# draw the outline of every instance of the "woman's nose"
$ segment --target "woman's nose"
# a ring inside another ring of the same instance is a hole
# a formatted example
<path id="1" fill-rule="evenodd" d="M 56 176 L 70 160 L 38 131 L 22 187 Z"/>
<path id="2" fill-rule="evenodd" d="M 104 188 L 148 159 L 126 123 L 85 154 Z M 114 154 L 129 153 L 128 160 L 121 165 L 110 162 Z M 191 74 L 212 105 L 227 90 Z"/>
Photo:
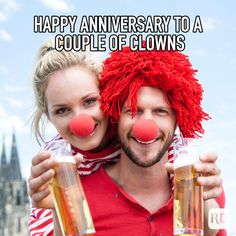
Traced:
<path id="1" fill-rule="evenodd" d="M 80 114 L 80 115 L 72 117 L 69 124 L 70 131 L 74 134 L 79 137 L 86 137 L 90 135 L 94 130 L 95 126 L 95 123 L 91 116 L 90 116 L 86 114 Z"/>

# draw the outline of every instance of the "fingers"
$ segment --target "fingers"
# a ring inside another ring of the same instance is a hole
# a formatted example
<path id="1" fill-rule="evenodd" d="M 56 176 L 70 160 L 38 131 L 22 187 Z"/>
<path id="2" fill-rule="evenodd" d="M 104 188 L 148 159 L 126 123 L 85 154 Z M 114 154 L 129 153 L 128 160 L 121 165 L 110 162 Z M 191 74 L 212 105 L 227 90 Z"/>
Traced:
<path id="1" fill-rule="evenodd" d="M 50 193 L 49 185 L 47 185 L 46 184 L 45 189 L 41 190 L 43 191 L 33 193 L 31 196 L 32 200 L 34 206 L 37 206 L 38 204 L 38 202 L 40 202 L 46 198 Z"/>
<path id="2" fill-rule="evenodd" d="M 46 157 L 41 155 L 37 155 L 38 159 L 35 159 L 35 162 L 33 162 L 38 164 L 32 165 L 31 170 L 31 177 L 29 178 L 34 178 L 39 176 L 44 173 L 48 170 L 52 168 L 53 168 L 53 167 L 56 163 L 54 159 L 49 156 Z M 39 159 L 41 160 L 40 162 L 38 161 Z"/>
<path id="3" fill-rule="evenodd" d="M 197 181 L 202 187 L 203 185 L 203 196 L 204 200 L 209 200 L 207 199 L 215 198 L 221 195 L 222 191 L 222 178 L 218 175 L 213 175 L 211 176 L 202 176 L 198 177 Z"/>
<path id="4" fill-rule="evenodd" d="M 37 154 L 32 160 L 31 174 L 28 180 L 29 191 L 29 195 L 31 196 L 33 206 L 39 208 L 43 208 L 54 209 L 54 205 L 50 191 L 50 190 L 49 186 L 55 173 L 53 169 L 53 168 L 56 163 L 56 161 L 51 157 L 51 153 L 47 151 L 45 151 Z"/>
<path id="5" fill-rule="evenodd" d="M 28 183 L 29 187 L 29 193 L 31 197 L 35 192 L 36 192 L 40 190 L 41 192 L 43 189 L 43 185 L 45 185 L 45 183 L 50 182 L 51 182 L 53 177 L 55 173 L 54 170 L 50 169 L 41 175 L 35 178 L 29 179 Z"/>
<path id="6" fill-rule="evenodd" d="M 41 191 L 40 191 L 33 193 L 31 197 L 32 201 L 32 206 L 38 208 L 55 209 L 55 208 L 51 192 L 49 187 L 50 183 L 51 182 L 46 182 L 48 183 L 45 183 Z"/>
<path id="7" fill-rule="evenodd" d="M 46 151 L 38 153 L 34 158 L 33 156 L 32 162 L 32 166 L 34 166 L 38 164 L 44 160 L 49 158 L 51 155 L 52 154 L 48 151 Z"/>
<path id="8" fill-rule="evenodd" d="M 217 166 L 215 163 L 216 162 L 199 162 L 195 164 L 194 163 L 194 167 L 197 172 L 202 174 L 203 175 L 209 176 L 210 175 L 220 175 L 221 171 Z"/>
<path id="9" fill-rule="evenodd" d="M 223 182 L 221 177 L 219 176 L 205 176 L 207 177 L 202 176 L 197 179 L 197 180 L 199 184 L 205 187 L 218 187 L 222 185 L 222 181 Z"/>
<path id="10" fill-rule="evenodd" d="M 200 155 L 199 160 L 200 161 L 194 164 L 194 169 L 199 173 L 204 176 L 213 176 L 220 175 L 221 171 L 217 166 L 216 163 L 216 161 L 218 158 L 217 154 L 213 152 L 208 152 L 208 153 Z"/>
<path id="11" fill-rule="evenodd" d="M 213 199 L 211 198 L 216 198 L 221 195 L 223 191 L 222 188 L 223 187 L 216 187 L 209 190 L 205 191 L 204 190 L 203 196 L 204 200 Z"/>
<path id="12" fill-rule="evenodd" d="M 74 157 L 75 161 L 77 166 L 79 166 L 83 160 L 83 155 L 79 153 L 77 153 Z"/>
<path id="13" fill-rule="evenodd" d="M 217 153 L 213 152 L 208 152 L 204 154 L 201 154 L 199 158 L 201 162 L 215 162 L 218 158 L 218 157 Z"/>
<path id="14" fill-rule="evenodd" d="M 221 171 L 216 164 L 216 161 L 218 158 L 217 154 L 213 152 L 209 152 L 205 154 L 204 154 L 199 157 L 200 162 L 196 163 L 194 167 L 197 172 L 201 174 L 201 175 L 202 176 L 198 177 L 197 181 L 202 187 L 203 185 L 203 192 L 204 190 L 203 196 L 204 200 L 215 198 L 221 195 L 222 191 L 222 178 L 220 177 Z"/>

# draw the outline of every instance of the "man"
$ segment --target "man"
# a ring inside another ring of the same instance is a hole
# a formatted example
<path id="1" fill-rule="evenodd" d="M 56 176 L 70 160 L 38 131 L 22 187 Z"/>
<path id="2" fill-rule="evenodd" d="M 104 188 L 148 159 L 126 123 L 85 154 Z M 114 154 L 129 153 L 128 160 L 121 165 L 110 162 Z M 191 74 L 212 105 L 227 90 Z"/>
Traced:
<path id="1" fill-rule="evenodd" d="M 173 181 L 168 173 L 173 167 L 167 160 L 173 158 L 173 149 L 171 145 L 175 135 L 177 126 L 184 137 L 196 138 L 204 132 L 201 124 L 202 120 L 210 118 L 201 108 L 202 88 L 194 76 L 195 72 L 192 68 L 188 58 L 179 52 L 157 51 L 132 52 L 127 46 L 120 52 L 112 52 L 110 58 L 105 60 L 104 67 L 100 80 L 101 88 L 101 108 L 110 121 L 116 126 L 119 140 L 122 148 L 120 159 L 116 164 L 102 168 L 97 172 L 83 179 L 83 184 L 95 225 L 97 236 L 136 235 L 140 236 L 153 235 L 173 235 L 173 194 L 172 187 Z M 209 208 L 224 207 L 224 196 L 221 185 L 220 171 L 215 162 L 217 158 L 216 154 L 209 153 L 200 156 L 200 162 L 194 168 L 204 176 L 198 178 L 198 183 L 204 186 L 205 211 L 205 227 L 204 235 L 225 235 L 224 231 L 212 231 L 207 226 L 207 213 Z M 149 140 L 143 140 L 134 134 L 134 126 L 141 120 L 154 122 L 158 131 L 154 137 Z"/>
<path id="2" fill-rule="evenodd" d="M 104 70 L 101 75 L 101 106 L 105 114 L 117 130 L 117 134 L 122 148 L 120 159 L 116 164 L 103 167 L 93 174 L 81 178 L 95 226 L 97 236 L 118 236 L 122 235 L 131 236 L 148 236 L 152 235 L 161 236 L 173 236 L 173 179 L 167 171 L 172 171 L 173 149 L 172 143 L 177 126 L 184 137 L 196 137 L 203 133 L 201 121 L 210 117 L 201 109 L 202 88 L 194 76 L 195 71 L 185 56 L 177 52 L 159 52 L 155 51 L 149 52 L 133 52 L 127 47 L 120 52 L 113 52 L 104 64 Z M 201 155 L 201 165 L 196 166 L 196 170 L 203 174 L 197 181 L 204 186 L 205 212 L 210 208 L 224 205 L 224 196 L 221 185 L 220 171 L 215 162 L 217 158 L 215 154 Z M 144 120 L 144 131 L 148 130 L 146 123 L 152 123 L 152 127 L 156 129 L 156 133 L 150 138 L 147 133 L 145 139 L 135 132 L 134 128 Z M 54 220 L 54 235 L 59 236 L 58 221 Z M 43 166 L 44 171 L 40 170 L 43 174 L 53 165 L 46 161 Z M 217 233 L 206 228 L 204 234 L 208 236 L 214 235 Z M 49 235 L 41 230 L 39 235 Z M 225 235 L 223 230 L 216 235 Z M 115 129 L 110 133 L 114 135 Z M 104 151 L 103 155 L 108 155 Z"/>

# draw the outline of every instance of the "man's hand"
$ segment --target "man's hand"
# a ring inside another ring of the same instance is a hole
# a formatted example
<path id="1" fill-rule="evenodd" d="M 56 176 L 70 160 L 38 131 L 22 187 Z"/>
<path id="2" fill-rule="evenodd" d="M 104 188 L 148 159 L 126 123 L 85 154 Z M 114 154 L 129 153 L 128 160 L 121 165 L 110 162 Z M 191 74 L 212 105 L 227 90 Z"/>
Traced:
<path id="1" fill-rule="evenodd" d="M 218 157 L 216 153 L 211 152 L 208 153 L 200 155 L 199 159 L 200 161 L 194 165 L 195 170 L 202 175 L 197 180 L 199 184 L 203 186 L 204 192 L 204 200 L 212 199 L 217 197 L 221 195 L 223 190 L 222 189 L 222 179 L 220 175 L 221 171 L 216 164 L 216 161 Z"/>
<path id="2" fill-rule="evenodd" d="M 215 198 L 221 195 L 222 191 L 222 179 L 220 176 L 221 171 L 220 170 L 216 164 L 217 156 L 217 154 L 212 152 L 208 152 L 210 153 L 201 154 L 199 158 L 199 162 L 195 163 L 194 166 L 195 170 L 201 175 L 197 180 L 200 185 L 203 186 L 204 194 L 203 196 L 204 200 L 211 199 Z M 173 173 L 174 168 L 172 163 L 166 163 L 165 166 L 167 170 L 169 173 Z"/>

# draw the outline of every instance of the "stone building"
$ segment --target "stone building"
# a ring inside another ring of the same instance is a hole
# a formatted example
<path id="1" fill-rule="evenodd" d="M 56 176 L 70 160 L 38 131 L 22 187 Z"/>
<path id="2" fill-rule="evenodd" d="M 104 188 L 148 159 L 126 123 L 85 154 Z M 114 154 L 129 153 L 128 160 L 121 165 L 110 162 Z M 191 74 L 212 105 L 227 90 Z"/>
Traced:
<path id="1" fill-rule="evenodd" d="M 8 163 L 7 159 L 4 140 L 3 140 L 1 157 L 0 162 L 0 236 L 25 236 L 29 235 L 28 230 L 27 221 L 29 213 L 29 200 L 27 192 L 27 185 L 26 181 L 22 177 L 17 148 L 15 134 L 13 131 L 10 159 Z"/>

